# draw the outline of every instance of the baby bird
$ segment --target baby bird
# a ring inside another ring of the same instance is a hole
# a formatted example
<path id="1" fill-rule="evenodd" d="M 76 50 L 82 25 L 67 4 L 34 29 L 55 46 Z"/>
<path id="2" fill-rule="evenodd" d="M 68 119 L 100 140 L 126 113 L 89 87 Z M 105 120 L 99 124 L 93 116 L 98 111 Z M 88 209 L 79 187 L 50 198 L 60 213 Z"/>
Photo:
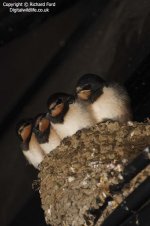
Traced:
<path id="1" fill-rule="evenodd" d="M 63 93 L 56 93 L 49 97 L 47 104 L 48 104 L 49 117 L 53 127 L 61 139 L 62 139 L 68 136 L 71 136 L 83 128 L 92 126 L 94 123 L 94 121 L 90 115 L 90 114 L 80 102 L 76 100 L 74 96 L 69 94 Z"/>
<path id="2" fill-rule="evenodd" d="M 17 126 L 17 133 L 19 138 L 21 142 L 21 148 L 23 153 L 25 157 L 28 161 L 31 164 L 36 168 L 38 169 L 39 164 L 41 163 L 44 157 L 44 154 L 38 143 L 34 133 L 32 133 L 33 124 L 33 120 L 31 119 L 27 119 L 19 122 Z"/>
<path id="3" fill-rule="evenodd" d="M 115 83 L 108 83 L 103 79 L 99 76 L 94 74 L 84 74 L 78 81 L 76 87 L 76 94 L 78 98 L 79 99 L 86 103 L 88 109 L 91 113 L 96 122 L 103 122 L 109 120 L 122 122 L 126 122 L 132 120 L 132 116 L 130 108 L 130 100 L 128 95 L 126 91 L 119 85 Z"/>
<path id="4" fill-rule="evenodd" d="M 51 125 L 50 121 L 47 117 L 46 113 L 41 113 L 43 114 L 39 114 L 35 119 L 34 127 L 33 128 L 33 132 L 34 132 L 37 139 L 40 145 L 40 146 L 47 155 L 49 153 L 59 145 L 61 140 Z"/>

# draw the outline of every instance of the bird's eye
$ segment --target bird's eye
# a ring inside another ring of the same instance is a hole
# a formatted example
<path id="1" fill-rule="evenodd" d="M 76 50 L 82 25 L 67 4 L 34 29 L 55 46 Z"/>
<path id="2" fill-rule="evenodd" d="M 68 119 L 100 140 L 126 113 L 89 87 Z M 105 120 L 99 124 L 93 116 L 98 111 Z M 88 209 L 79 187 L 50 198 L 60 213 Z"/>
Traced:
<path id="1" fill-rule="evenodd" d="M 74 97 L 72 96 L 68 98 L 68 102 L 69 104 L 73 104 L 74 102 Z"/>
<path id="2" fill-rule="evenodd" d="M 62 99 L 60 98 L 58 98 L 56 102 L 56 105 L 58 105 L 62 103 Z"/>

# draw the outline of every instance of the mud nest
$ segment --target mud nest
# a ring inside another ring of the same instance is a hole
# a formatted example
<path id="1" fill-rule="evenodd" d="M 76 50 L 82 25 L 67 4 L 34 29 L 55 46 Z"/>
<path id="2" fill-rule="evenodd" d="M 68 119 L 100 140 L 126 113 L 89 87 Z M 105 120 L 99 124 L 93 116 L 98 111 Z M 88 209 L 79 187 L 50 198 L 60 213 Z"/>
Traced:
<path id="1" fill-rule="evenodd" d="M 47 156 L 45 158 L 40 167 L 40 171 L 39 175 L 40 181 L 40 193 L 42 204 L 42 208 L 44 209 L 46 222 L 51 225 L 58 226 L 63 226 L 100 225 L 113 210 L 144 180 L 149 176 L 150 172 L 149 166 L 148 166 L 131 180 L 128 186 L 124 186 L 118 194 L 110 194 L 110 187 L 114 186 L 120 183 L 124 180 L 123 176 L 123 172 L 127 165 L 137 156 L 138 156 L 145 147 L 150 146 L 150 123 L 139 123 L 135 122 L 126 124 L 120 124 L 116 122 L 108 122 L 96 125 L 93 127 L 79 131 L 74 135 L 63 140 L 60 146 L 57 148 Z M 99 213 L 107 200 L 108 205 L 101 215 Z"/>

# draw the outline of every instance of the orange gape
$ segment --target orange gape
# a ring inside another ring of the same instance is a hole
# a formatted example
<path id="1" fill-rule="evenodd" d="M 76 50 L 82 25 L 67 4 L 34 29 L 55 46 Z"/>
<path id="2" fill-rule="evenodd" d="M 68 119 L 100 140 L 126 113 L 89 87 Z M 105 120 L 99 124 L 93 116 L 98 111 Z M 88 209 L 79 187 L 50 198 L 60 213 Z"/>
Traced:
<path id="1" fill-rule="evenodd" d="M 80 99 L 83 100 L 88 100 L 90 95 L 91 95 L 91 91 L 89 90 L 82 90 L 77 94 Z"/>
<path id="2" fill-rule="evenodd" d="M 19 132 L 22 138 L 23 142 L 26 141 L 27 137 L 28 138 L 32 131 L 30 130 L 32 130 L 32 126 L 30 125 L 28 125 L 22 129 L 23 130 Z"/>
<path id="3" fill-rule="evenodd" d="M 54 109 L 51 110 L 51 114 L 53 117 L 57 116 L 61 113 L 62 113 L 64 106 L 64 104 L 62 103 L 60 104 L 55 106 Z"/>
<path id="4" fill-rule="evenodd" d="M 39 123 L 39 129 L 42 133 L 43 132 L 49 127 L 50 121 L 48 119 L 42 118 L 42 119 Z"/>

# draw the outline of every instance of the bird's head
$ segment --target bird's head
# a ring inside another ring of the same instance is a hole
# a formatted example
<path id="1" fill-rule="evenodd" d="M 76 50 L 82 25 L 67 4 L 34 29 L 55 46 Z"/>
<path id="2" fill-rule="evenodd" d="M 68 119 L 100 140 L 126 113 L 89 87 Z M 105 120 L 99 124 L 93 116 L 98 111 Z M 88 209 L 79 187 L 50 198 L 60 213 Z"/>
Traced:
<path id="1" fill-rule="evenodd" d="M 16 129 L 17 134 L 19 138 L 22 143 L 29 143 L 32 133 L 33 123 L 33 119 L 24 119 L 22 120 L 17 124 Z"/>
<path id="2" fill-rule="evenodd" d="M 49 98 L 47 103 L 49 116 L 51 121 L 55 123 L 59 122 L 63 122 L 65 114 L 68 112 L 69 108 L 69 106 L 75 102 L 75 97 L 72 95 L 64 93 L 56 93 L 49 97 Z"/>
<path id="3" fill-rule="evenodd" d="M 50 120 L 48 118 L 46 113 L 41 113 L 39 114 L 35 117 L 34 122 L 33 131 L 36 136 L 37 139 L 39 143 L 44 143 L 48 141 L 48 139 L 50 131 L 51 123 L 50 125 Z"/>
<path id="4" fill-rule="evenodd" d="M 86 74 L 82 76 L 81 76 L 77 83 L 76 88 L 76 94 L 79 99 L 83 101 L 91 102 L 91 103 L 95 101 L 103 92 L 104 85 L 105 86 L 107 86 L 107 84 L 100 76 L 93 74 Z"/>

